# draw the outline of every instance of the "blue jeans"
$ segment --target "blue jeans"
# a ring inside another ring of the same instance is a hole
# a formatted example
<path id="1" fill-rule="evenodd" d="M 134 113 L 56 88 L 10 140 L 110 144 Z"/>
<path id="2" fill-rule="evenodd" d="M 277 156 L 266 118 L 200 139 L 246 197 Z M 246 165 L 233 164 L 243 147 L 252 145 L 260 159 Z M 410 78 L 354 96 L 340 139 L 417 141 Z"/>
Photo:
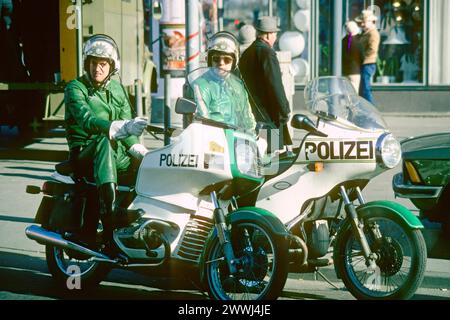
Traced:
<path id="1" fill-rule="evenodd" d="M 371 79 L 374 75 L 376 70 L 376 64 L 366 64 L 361 66 L 361 79 L 359 91 L 359 94 L 364 98 L 373 104 L 375 104 L 375 103 L 371 90 Z"/>

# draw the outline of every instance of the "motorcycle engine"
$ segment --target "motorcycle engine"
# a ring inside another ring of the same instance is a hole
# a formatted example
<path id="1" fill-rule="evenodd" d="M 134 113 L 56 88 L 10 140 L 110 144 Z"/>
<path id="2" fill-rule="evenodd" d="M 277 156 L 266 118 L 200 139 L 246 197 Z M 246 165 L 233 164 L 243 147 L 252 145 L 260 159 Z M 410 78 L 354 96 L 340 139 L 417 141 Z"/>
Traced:
<path id="1" fill-rule="evenodd" d="M 147 220 L 142 223 L 118 230 L 116 234 L 123 245 L 130 249 L 141 249 L 149 251 L 159 248 L 163 243 L 164 238 L 168 241 L 173 241 L 179 233 L 179 227 L 176 225 L 165 221 L 157 220 Z"/>
<path id="2" fill-rule="evenodd" d="M 148 225 L 140 225 L 136 226 L 125 228 L 118 230 L 117 234 L 119 238 L 121 243 L 126 247 L 132 249 L 148 249 L 152 250 L 158 248 L 162 243 L 159 233 Z"/>

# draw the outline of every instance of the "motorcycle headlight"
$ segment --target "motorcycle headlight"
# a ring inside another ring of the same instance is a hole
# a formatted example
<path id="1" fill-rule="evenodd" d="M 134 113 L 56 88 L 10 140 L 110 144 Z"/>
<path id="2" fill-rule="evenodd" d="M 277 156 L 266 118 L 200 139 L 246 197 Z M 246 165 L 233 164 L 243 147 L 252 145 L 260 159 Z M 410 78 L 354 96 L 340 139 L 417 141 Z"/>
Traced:
<path id="1" fill-rule="evenodd" d="M 241 174 L 247 175 L 258 178 L 261 177 L 258 167 L 258 159 L 257 146 L 255 142 L 246 139 L 238 138 L 235 141 L 235 149 L 236 163 L 237 167 Z"/>
<path id="2" fill-rule="evenodd" d="M 385 133 L 378 139 L 377 144 L 376 152 L 377 156 L 377 161 L 385 167 L 391 169 L 398 165 L 401 160 L 401 148 L 400 144 L 397 140 L 393 135 L 389 133 Z"/>

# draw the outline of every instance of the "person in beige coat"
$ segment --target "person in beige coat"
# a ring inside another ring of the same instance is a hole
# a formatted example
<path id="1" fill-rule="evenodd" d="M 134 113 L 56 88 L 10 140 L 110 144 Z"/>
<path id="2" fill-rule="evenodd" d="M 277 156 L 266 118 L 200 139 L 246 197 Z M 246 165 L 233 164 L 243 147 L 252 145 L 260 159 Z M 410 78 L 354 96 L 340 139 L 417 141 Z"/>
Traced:
<path id="1" fill-rule="evenodd" d="M 361 80 L 359 94 L 374 105 L 375 103 L 371 90 L 371 80 L 375 73 L 376 69 L 376 63 L 380 42 L 380 35 L 376 27 L 376 22 L 377 18 L 371 10 L 363 10 L 360 16 L 355 19 L 360 25 L 363 31 L 360 40 L 362 52 Z"/>

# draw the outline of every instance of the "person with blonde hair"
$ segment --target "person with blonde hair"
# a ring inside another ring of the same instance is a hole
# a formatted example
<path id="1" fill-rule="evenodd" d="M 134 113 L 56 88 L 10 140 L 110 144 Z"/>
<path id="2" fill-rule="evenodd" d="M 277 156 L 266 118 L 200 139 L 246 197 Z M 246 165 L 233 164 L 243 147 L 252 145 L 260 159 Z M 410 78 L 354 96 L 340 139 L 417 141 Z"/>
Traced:
<path id="1" fill-rule="evenodd" d="M 376 71 L 376 64 L 380 42 L 380 35 L 376 27 L 376 22 L 378 18 L 371 10 L 363 10 L 360 16 L 355 19 L 355 21 L 359 22 L 363 32 L 360 38 L 361 42 L 362 54 L 361 81 L 360 86 L 360 95 L 373 104 L 375 103 L 371 90 L 371 80 Z"/>

